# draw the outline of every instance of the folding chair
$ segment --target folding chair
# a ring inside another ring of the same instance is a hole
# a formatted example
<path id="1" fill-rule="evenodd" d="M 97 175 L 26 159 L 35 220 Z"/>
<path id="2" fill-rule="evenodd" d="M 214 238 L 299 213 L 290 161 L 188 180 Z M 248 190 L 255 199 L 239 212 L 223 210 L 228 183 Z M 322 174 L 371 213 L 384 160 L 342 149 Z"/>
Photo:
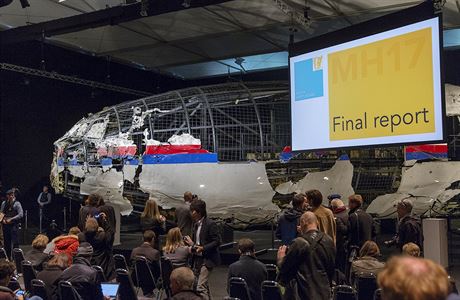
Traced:
<path id="1" fill-rule="evenodd" d="M 0 259 L 4 259 L 8 261 L 9 261 L 6 251 L 4 248 L 0 248 Z"/>
<path id="2" fill-rule="evenodd" d="M 60 281 L 59 284 L 59 296 L 61 300 L 82 300 L 81 296 L 78 293 L 69 281 Z"/>
<path id="3" fill-rule="evenodd" d="M 268 281 L 263 281 L 261 288 L 262 296 L 262 300 L 282 300 L 282 296 L 279 284 L 274 281 L 270 281 L 266 280 Z"/>
<path id="4" fill-rule="evenodd" d="M 382 289 L 380 288 L 376 290 L 375 290 L 373 298 L 373 300 L 381 300 L 382 296 Z"/>
<path id="5" fill-rule="evenodd" d="M 168 299 L 172 297 L 172 292 L 170 286 L 170 276 L 174 268 L 172 263 L 167 257 L 163 256 L 160 259 L 160 266 L 161 276 L 162 288 L 165 292 Z"/>
<path id="6" fill-rule="evenodd" d="M 337 285 L 339 286 L 335 286 L 332 290 L 332 299 L 335 300 L 358 300 L 358 296 L 356 291 L 353 287 L 346 285 Z"/>
<path id="7" fill-rule="evenodd" d="M 33 267 L 31 262 L 29 261 L 22 261 L 21 265 L 23 274 L 25 291 L 30 292 L 32 292 L 32 286 L 31 281 L 34 279 L 36 279 L 36 272 Z"/>
<path id="8" fill-rule="evenodd" d="M 246 282 L 243 278 L 237 277 L 231 277 L 229 281 L 229 296 L 238 298 L 242 300 L 251 300 L 248 287 Z"/>
<path id="9" fill-rule="evenodd" d="M 12 251 L 13 258 L 16 266 L 17 272 L 18 274 L 22 274 L 22 264 L 21 264 L 25 259 L 22 249 L 18 248 L 14 248 Z"/>
<path id="10" fill-rule="evenodd" d="M 116 279 L 119 284 L 118 295 L 119 300 L 132 300 L 132 299 L 136 300 L 138 299 L 137 294 L 130 276 L 127 270 L 123 269 L 116 269 Z"/>
<path id="11" fill-rule="evenodd" d="M 273 264 L 266 264 L 267 276 L 267 280 L 270 281 L 276 281 L 277 273 L 277 266 Z"/>
<path id="12" fill-rule="evenodd" d="M 373 299 L 375 291 L 378 289 L 377 284 L 376 275 L 372 273 L 359 273 L 355 279 L 356 287 L 358 294 L 358 298 L 361 299 Z"/>
<path id="13" fill-rule="evenodd" d="M 33 279 L 31 282 L 32 288 L 32 293 L 34 296 L 38 296 L 45 300 L 51 299 L 51 296 L 53 295 L 48 295 L 45 283 L 41 280 L 37 279 Z"/>
<path id="14" fill-rule="evenodd" d="M 137 256 L 134 261 L 134 268 L 137 280 L 138 286 L 142 289 L 144 296 L 151 295 L 155 289 L 157 285 L 157 281 L 160 275 L 160 269 L 158 264 L 150 264 L 145 257 L 141 256 Z M 152 270 L 150 266 L 150 265 L 152 265 Z M 157 297 L 158 299 L 158 294 Z"/>
<path id="15" fill-rule="evenodd" d="M 115 269 L 120 269 L 129 270 L 126 260 L 124 256 L 120 254 L 116 254 L 113 256 L 115 264 Z"/>
<path id="16" fill-rule="evenodd" d="M 92 265 L 92 268 L 96 270 L 97 272 L 97 279 L 99 283 L 106 282 L 107 282 L 107 280 L 105 276 L 104 272 L 101 266 L 97 265 Z"/>

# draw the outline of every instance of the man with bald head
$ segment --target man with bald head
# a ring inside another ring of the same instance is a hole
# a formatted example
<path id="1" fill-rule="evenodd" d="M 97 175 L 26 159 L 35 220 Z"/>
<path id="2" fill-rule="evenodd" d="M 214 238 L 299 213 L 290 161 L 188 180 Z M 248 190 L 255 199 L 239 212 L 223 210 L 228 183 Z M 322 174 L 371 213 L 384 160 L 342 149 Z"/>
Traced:
<path id="1" fill-rule="evenodd" d="M 387 300 L 445 300 L 449 292 L 449 282 L 448 275 L 443 267 L 430 260 L 408 256 L 392 257 L 386 265 L 385 269 L 378 274 L 378 284 L 382 291 L 382 299 Z"/>
<path id="2" fill-rule="evenodd" d="M 278 264 L 279 268 L 278 281 L 286 287 L 289 299 L 324 300 L 330 299 L 331 284 L 335 266 L 335 248 L 334 243 L 329 236 L 318 230 L 318 221 L 314 213 L 310 212 L 306 212 L 301 216 L 299 225 L 300 236 L 295 239 L 289 246 L 281 246 L 278 251 Z M 297 282 L 294 288 L 291 283 L 292 279 Z"/>
<path id="3" fill-rule="evenodd" d="M 336 247 L 337 251 L 336 258 L 336 268 L 345 274 L 346 268 L 346 264 L 348 241 L 347 242 L 348 234 L 348 212 L 346 207 L 341 199 L 336 198 L 331 200 L 331 207 L 336 223 Z"/>
<path id="4" fill-rule="evenodd" d="M 173 270 L 170 276 L 171 290 L 173 295 L 172 300 L 200 300 L 202 299 L 200 295 L 193 291 L 193 287 L 195 279 L 194 273 L 190 268 L 184 267 L 180 267 Z"/>

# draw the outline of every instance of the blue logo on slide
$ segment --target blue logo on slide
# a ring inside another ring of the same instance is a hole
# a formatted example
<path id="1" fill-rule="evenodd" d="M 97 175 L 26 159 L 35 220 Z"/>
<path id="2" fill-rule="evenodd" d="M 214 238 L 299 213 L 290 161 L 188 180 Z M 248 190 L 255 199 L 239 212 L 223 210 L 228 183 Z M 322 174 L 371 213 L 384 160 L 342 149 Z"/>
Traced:
<path id="1" fill-rule="evenodd" d="M 294 63 L 295 83 L 295 101 L 299 101 L 314 98 L 321 97 L 324 95 L 323 86 L 323 80 L 322 57 L 314 58 Z"/>

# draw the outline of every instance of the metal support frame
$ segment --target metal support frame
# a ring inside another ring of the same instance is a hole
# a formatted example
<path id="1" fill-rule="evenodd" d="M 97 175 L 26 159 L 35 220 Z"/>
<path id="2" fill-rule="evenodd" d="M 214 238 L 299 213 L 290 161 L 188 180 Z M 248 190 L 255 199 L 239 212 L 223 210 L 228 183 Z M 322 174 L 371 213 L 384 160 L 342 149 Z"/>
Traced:
<path id="1" fill-rule="evenodd" d="M 217 134 L 215 128 L 214 120 L 213 118 L 213 114 L 206 95 L 201 88 L 196 88 L 196 90 L 198 90 L 202 97 L 206 106 L 207 111 L 208 111 L 211 124 L 211 128 L 213 136 L 213 152 L 217 153 L 218 151 L 217 138 Z"/>
<path id="2" fill-rule="evenodd" d="M 0 69 L 2 70 L 20 73 L 35 76 L 56 80 L 62 81 L 85 86 L 113 91 L 126 94 L 130 94 L 143 97 L 152 95 L 152 93 L 127 88 L 108 84 L 102 83 L 95 81 L 87 80 L 65 75 L 62 75 L 55 72 L 51 72 L 30 68 L 11 64 L 5 63 L 0 63 Z"/>

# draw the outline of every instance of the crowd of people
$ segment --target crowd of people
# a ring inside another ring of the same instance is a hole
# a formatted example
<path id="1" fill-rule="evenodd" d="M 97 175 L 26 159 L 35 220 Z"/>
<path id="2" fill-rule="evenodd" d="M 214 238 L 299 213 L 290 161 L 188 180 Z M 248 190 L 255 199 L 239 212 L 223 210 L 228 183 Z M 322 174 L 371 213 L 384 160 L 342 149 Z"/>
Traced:
<path id="1" fill-rule="evenodd" d="M 348 208 L 337 194 L 328 196 L 329 206 L 324 206 L 322 193 L 316 189 L 292 196 L 292 208 L 286 209 L 280 216 L 275 233 L 281 244 L 277 253 L 277 283 L 283 287 L 284 299 L 330 299 L 334 286 L 344 284 L 354 287 L 360 277 L 373 277 L 382 291 L 382 299 L 450 299 L 459 299 L 445 270 L 434 262 L 421 258 L 423 238 L 420 219 L 412 214 L 413 204 L 408 200 L 402 200 L 395 205 L 399 221 L 397 234 L 383 244 L 397 247 L 400 254 L 384 262 L 377 243 L 373 218 L 363 208 L 363 198 L 359 195 L 348 196 Z M 160 258 L 165 257 L 171 262 L 173 269 L 170 278 L 171 299 L 211 299 L 210 276 L 221 261 L 219 250 L 221 240 L 217 224 L 208 217 L 205 201 L 190 192 L 185 192 L 183 204 L 175 209 L 175 220 L 169 220 L 161 213 L 156 199 L 150 198 L 146 203 L 140 218 L 140 226 L 143 233 L 143 242 L 131 251 L 129 262 L 133 266 L 139 257 L 144 257 L 154 276 L 160 276 Z M 49 299 L 58 299 L 58 284 L 62 281 L 69 281 L 83 300 L 106 299 L 102 292 L 100 277 L 92 266 L 96 265 L 102 267 L 104 281 L 115 281 L 116 276 L 113 249 L 116 221 L 113 208 L 105 203 L 100 195 L 90 194 L 80 210 L 78 224 L 70 229 L 68 233 L 51 238 L 44 234 L 37 235 L 33 241 L 31 250 L 25 252 L 25 258 L 37 272 L 37 278 L 45 283 Z M 268 277 L 267 266 L 256 258 L 256 244 L 250 238 L 241 238 L 237 244 L 239 259 L 228 267 L 227 290 L 230 291 L 230 279 L 236 277 L 245 280 L 251 300 L 262 300 L 261 285 Z M 3 238 L 0 234 L 0 242 L 10 258 L 12 248 L 18 247 L 16 225 L 22 217 L 21 203 L 15 200 L 15 190 L 10 190 L 0 208 L 0 214 Z M 8 289 L 6 284 L 14 273 L 15 265 L 1 258 L 0 263 L 0 299 L 16 299 L 14 293 Z M 142 287 L 143 296 L 153 297 L 154 285 L 150 289 Z M 46 202 L 49 196 L 40 196 L 37 201 Z M 166 236 L 165 242 L 160 245 L 160 235 Z"/>

